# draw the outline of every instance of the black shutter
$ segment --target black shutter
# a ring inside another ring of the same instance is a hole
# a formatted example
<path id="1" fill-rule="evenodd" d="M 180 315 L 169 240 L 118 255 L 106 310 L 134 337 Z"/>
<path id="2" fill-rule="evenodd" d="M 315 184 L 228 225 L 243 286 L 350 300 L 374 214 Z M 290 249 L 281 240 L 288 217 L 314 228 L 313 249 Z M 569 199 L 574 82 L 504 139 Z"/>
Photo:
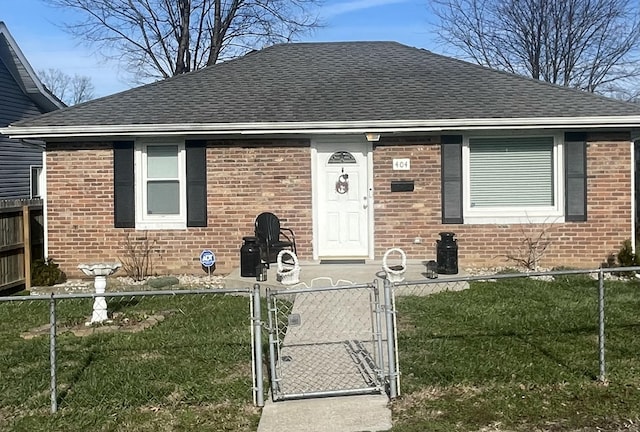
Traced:
<path id="1" fill-rule="evenodd" d="M 135 195 L 134 172 L 134 145 L 133 141 L 121 141 L 119 142 L 114 142 L 114 157 L 113 161 L 114 167 L 114 226 L 117 228 L 135 228 Z"/>
<path id="2" fill-rule="evenodd" d="M 187 204 L 187 227 L 207 227 L 207 195 L 206 172 L 206 141 L 186 141 L 185 147 L 186 151 Z"/>
<path id="3" fill-rule="evenodd" d="M 462 136 L 458 135 L 443 135 L 441 138 L 441 165 L 442 223 L 449 224 L 459 224 L 463 223 L 462 172 Z"/>
<path id="4" fill-rule="evenodd" d="M 587 221 L 587 169 L 586 146 L 586 133 L 566 133 L 564 145 L 565 177 L 565 221 Z"/>

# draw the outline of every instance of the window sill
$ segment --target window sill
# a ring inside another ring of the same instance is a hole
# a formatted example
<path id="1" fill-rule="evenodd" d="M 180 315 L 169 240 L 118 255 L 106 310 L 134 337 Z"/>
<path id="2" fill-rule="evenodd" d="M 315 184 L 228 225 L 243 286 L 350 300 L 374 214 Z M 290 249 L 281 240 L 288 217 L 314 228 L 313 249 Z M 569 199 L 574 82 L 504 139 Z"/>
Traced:
<path id="1" fill-rule="evenodd" d="M 135 228 L 137 230 L 186 230 L 187 228 L 186 223 L 182 221 L 175 221 L 153 222 L 143 222 L 137 221 Z"/>
<path id="2" fill-rule="evenodd" d="M 564 223 L 565 221 L 563 215 L 543 215 L 538 216 L 465 216 L 463 224 L 468 225 L 472 225 L 489 224 L 493 225 L 520 224 L 524 225 L 531 224 L 547 224 Z"/>

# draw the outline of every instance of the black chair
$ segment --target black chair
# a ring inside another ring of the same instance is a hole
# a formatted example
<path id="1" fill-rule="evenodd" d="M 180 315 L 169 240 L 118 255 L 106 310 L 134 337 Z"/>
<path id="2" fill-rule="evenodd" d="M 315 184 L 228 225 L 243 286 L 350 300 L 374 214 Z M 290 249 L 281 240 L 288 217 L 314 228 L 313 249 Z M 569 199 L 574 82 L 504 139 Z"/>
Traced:
<path id="1" fill-rule="evenodd" d="M 282 250 L 290 250 L 297 255 L 294 232 L 290 229 L 281 227 L 279 218 L 271 212 L 264 212 L 257 216 L 255 223 L 255 236 L 257 237 L 261 255 L 261 259 L 269 265 L 269 263 L 275 262 L 277 258 L 277 254 Z"/>

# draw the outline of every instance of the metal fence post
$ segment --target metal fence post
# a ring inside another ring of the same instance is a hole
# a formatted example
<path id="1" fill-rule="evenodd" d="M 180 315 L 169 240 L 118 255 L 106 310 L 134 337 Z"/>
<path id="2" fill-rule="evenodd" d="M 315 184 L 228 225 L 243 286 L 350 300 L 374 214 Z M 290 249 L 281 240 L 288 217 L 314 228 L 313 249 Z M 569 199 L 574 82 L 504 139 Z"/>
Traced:
<path id="1" fill-rule="evenodd" d="M 278 378 L 276 368 L 276 360 L 275 362 L 276 352 L 275 346 L 276 340 L 274 334 L 277 330 L 273 321 L 273 314 L 278 312 L 275 306 L 275 298 L 272 296 L 269 287 L 266 290 L 266 297 L 268 313 L 268 327 L 269 325 L 268 334 L 270 355 L 271 387 L 272 400 L 276 401 L 279 395 L 278 383 Z"/>
<path id="2" fill-rule="evenodd" d="M 254 301 L 254 293 L 250 289 L 248 294 L 249 302 L 250 333 L 251 357 L 252 385 L 252 390 L 253 402 L 254 406 L 257 406 L 257 376 L 256 378 L 257 370 L 256 350 L 255 341 L 255 328 L 254 321 L 255 323 Z"/>
<path id="3" fill-rule="evenodd" d="M 53 293 L 52 292 L 50 302 L 50 386 L 51 408 L 52 413 L 57 413 L 57 395 L 56 372 L 56 301 Z"/>
<path id="4" fill-rule="evenodd" d="M 382 319 L 381 315 L 383 310 L 380 301 L 380 292 L 378 280 L 374 280 L 373 283 L 375 315 L 375 331 L 376 355 L 378 358 L 376 363 L 379 367 L 378 374 L 378 379 L 381 384 L 384 380 L 385 369 L 384 364 L 384 355 L 382 343 Z"/>
<path id="5" fill-rule="evenodd" d="M 395 344 L 394 339 L 394 317 L 395 311 L 393 308 L 391 297 L 391 292 L 392 286 L 390 281 L 386 278 L 384 280 L 384 296 L 386 316 L 387 346 L 389 385 L 389 397 L 394 400 L 397 396 L 397 372 L 394 349 Z"/>
<path id="6" fill-rule="evenodd" d="M 255 391 L 255 400 L 258 407 L 264 407 L 263 368 L 263 358 L 261 333 L 262 325 L 260 288 L 260 284 L 254 284 L 253 293 L 253 314 L 252 319 L 254 330 L 253 334 L 254 340 L 254 352 L 255 370 L 256 374 L 255 378 L 256 382 Z"/>
<path id="7" fill-rule="evenodd" d="M 599 323 L 599 381 L 604 382 L 606 381 L 605 352 L 605 296 L 604 277 L 604 273 L 602 269 L 599 269 L 599 295 L 598 295 Z"/>

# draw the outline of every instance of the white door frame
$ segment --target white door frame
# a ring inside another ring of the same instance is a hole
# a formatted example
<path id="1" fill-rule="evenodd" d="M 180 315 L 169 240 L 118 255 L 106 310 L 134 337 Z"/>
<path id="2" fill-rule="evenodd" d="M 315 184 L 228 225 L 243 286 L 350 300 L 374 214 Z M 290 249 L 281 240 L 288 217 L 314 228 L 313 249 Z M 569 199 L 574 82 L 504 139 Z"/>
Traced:
<path id="1" fill-rule="evenodd" d="M 368 234 L 367 235 L 368 250 L 367 259 L 374 259 L 374 202 L 373 198 L 374 194 L 373 183 L 373 148 L 372 143 L 367 141 L 363 133 L 355 135 L 335 135 L 338 141 L 360 144 L 364 150 L 366 163 L 368 196 L 367 217 Z M 318 166 L 318 150 L 321 149 L 323 144 L 331 141 L 332 136 L 326 135 L 311 137 L 311 167 L 312 175 L 311 179 L 312 185 L 312 217 L 313 235 L 312 239 L 313 243 L 313 259 L 317 261 L 321 258 L 318 253 L 319 237 L 318 239 L 319 227 L 319 195 L 317 191 L 317 187 L 321 170 Z"/>

